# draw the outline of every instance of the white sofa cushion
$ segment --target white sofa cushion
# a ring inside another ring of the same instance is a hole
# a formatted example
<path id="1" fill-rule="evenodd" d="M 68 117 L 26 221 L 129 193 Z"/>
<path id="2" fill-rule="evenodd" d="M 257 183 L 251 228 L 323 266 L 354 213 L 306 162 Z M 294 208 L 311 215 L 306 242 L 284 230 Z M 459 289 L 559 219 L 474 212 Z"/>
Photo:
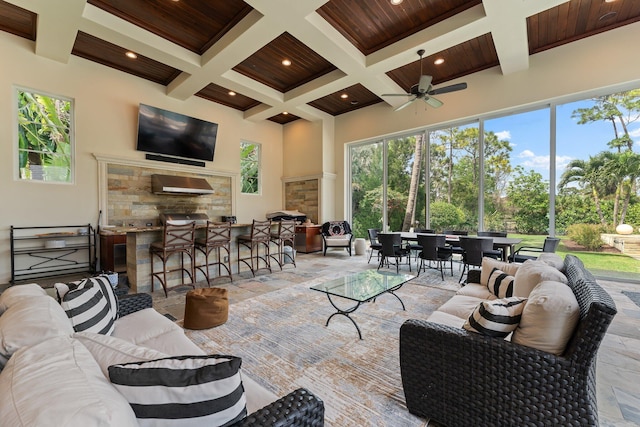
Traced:
<path id="1" fill-rule="evenodd" d="M 430 322 L 436 323 L 460 329 L 462 328 L 464 323 L 465 323 L 465 319 L 457 316 L 437 310 L 430 315 L 427 320 Z"/>
<path id="2" fill-rule="evenodd" d="M 478 305 L 483 299 L 471 296 L 463 295 L 455 295 L 438 308 L 438 311 L 444 312 L 463 319 L 467 319 Z"/>
<path id="3" fill-rule="evenodd" d="M 490 258 L 485 257 L 482 259 L 481 270 L 481 276 L 480 283 L 485 286 L 488 286 L 488 282 L 489 276 L 494 268 L 502 271 L 510 276 L 514 276 L 518 270 L 520 266 L 520 264 L 508 263 Z"/>
<path id="4" fill-rule="evenodd" d="M 468 283 L 462 287 L 455 293 L 458 295 L 463 295 L 475 297 L 483 300 L 487 300 L 498 299 L 495 295 L 490 292 L 487 286 L 477 283 Z"/>
<path id="5" fill-rule="evenodd" d="M 165 353 L 149 348 L 137 345 L 116 337 L 89 332 L 74 333 L 73 337 L 83 344 L 90 352 L 100 367 L 105 377 L 108 378 L 108 368 L 110 365 L 142 361 L 148 361 L 168 357 Z"/>
<path id="6" fill-rule="evenodd" d="M 129 401 L 138 419 L 140 426 L 157 427 L 216 426 L 231 425 L 247 416 L 246 401 L 240 371 L 241 359 L 233 356 L 213 355 L 209 356 L 181 356 L 150 361 L 114 365 L 109 367 L 109 378 L 115 386 Z"/>
<path id="7" fill-rule="evenodd" d="M 327 247 L 348 246 L 351 238 L 351 234 L 346 234 L 348 235 L 330 236 L 326 236 L 325 238 L 325 242 Z"/>
<path id="8" fill-rule="evenodd" d="M 14 354 L 0 375 L 0 413 L 2 425 L 14 427 L 48 427 L 52 426 L 79 427 L 132 427 L 138 425 L 134 413 L 126 400 L 103 375 L 89 351 L 79 342 L 68 336 L 47 339 L 35 345 L 23 348 Z"/>
<path id="9" fill-rule="evenodd" d="M 547 280 L 561 282 L 565 284 L 568 282 L 566 276 L 555 268 L 541 261 L 533 260 L 528 260 L 521 264 L 515 275 L 514 288 L 513 296 L 517 296 L 527 298 L 535 286 L 542 282 Z"/>
<path id="10" fill-rule="evenodd" d="M 519 326 L 513 333 L 512 342 L 524 345 L 558 355 L 563 353 L 567 343 L 571 336 L 579 319 L 579 306 L 576 298 L 569 286 L 561 282 L 543 281 L 532 290 L 525 306 Z"/>
<path id="11" fill-rule="evenodd" d="M 562 272 L 564 272 L 564 259 L 559 255 L 555 253 L 541 253 L 538 257 L 537 261 L 541 261 L 553 267 Z"/>
<path id="12" fill-rule="evenodd" d="M 507 298 L 481 302 L 472 313 L 462 327 L 470 332 L 475 332 L 494 337 L 505 337 L 515 330 L 520 322 L 522 313 L 526 302 L 526 298 L 512 297 Z"/>
<path id="13" fill-rule="evenodd" d="M 34 283 L 32 284 L 16 285 L 10 287 L 0 294 L 0 315 L 12 304 L 16 301 L 22 298 L 30 298 L 36 296 L 46 296 L 47 294 L 45 290 L 39 285 Z"/>
<path id="14" fill-rule="evenodd" d="M 54 298 L 44 295 L 16 298 L 12 298 L 11 304 L 0 317 L 0 366 L 4 365 L 10 356 L 21 348 L 33 345 L 49 338 L 61 336 L 69 336 L 73 333 L 73 329 L 64 311 Z"/>

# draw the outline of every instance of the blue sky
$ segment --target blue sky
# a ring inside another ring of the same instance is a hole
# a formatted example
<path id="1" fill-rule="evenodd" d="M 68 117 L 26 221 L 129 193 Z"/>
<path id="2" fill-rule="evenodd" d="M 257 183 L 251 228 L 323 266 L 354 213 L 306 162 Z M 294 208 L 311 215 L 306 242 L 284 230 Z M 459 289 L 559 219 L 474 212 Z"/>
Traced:
<path id="1" fill-rule="evenodd" d="M 500 139 L 505 139 L 509 141 L 513 150 L 511 154 L 512 166 L 521 165 L 527 169 L 532 169 L 542 174 L 545 180 L 549 178 L 549 109 L 543 109 L 530 112 L 503 117 L 485 121 L 485 131 L 494 131 Z M 575 109 L 588 107 L 593 104 L 589 99 L 557 107 L 557 162 L 559 176 L 568 162 L 574 159 L 585 159 L 609 148 L 606 143 L 615 137 L 611 123 L 599 122 L 581 125 L 577 124 L 577 119 L 571 118 L 571 114 Z M 640 146 L 640 123 L 636 122 L 631 124 L 629 128 L 635 147 Z M 639 147 L 635 151 L 640 151 Z"/>

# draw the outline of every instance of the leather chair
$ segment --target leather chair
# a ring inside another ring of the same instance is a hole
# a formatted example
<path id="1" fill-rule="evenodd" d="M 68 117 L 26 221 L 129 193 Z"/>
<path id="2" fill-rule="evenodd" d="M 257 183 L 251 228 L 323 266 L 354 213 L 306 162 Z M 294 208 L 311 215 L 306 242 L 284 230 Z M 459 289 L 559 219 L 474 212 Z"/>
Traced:
<path id="1" fill-rule="evenodd" d="M 210 267 L 217 267 L 218 273 L 216 278 L 222 278 L 227 277 L 233 282 L 230 262 L 231 238 L 231 222 L 214 222 L 208 221 L 204 238 L 195 238 L 195 248 L 197 252 L 201 252 L 204 255 L 205 261 L 203 265 L 196 265 L 196 269 L 203 273 L 209 285 L 214 278 L 210 273 Z M 226 270 L 226 274 L 222 275 L 222 268 Z M 213 251 L 215 254 L 215 258 L 211 259 Z M 226 262 L 224 257 L 226 255 Z"/>
<path id="2" fill-rule="evenodd" d="M 168 222 L 164 225 L 163 232 L 163 238 L 162 242 L 155 242 L 150 245 L 151 279 L 151 290 L 153 293 L 154 287 L 154 278 L 160 281 L 166 297 L 168 288 L 167 273 L 177 272 L 181 272 L 181 285 L 185 285 L 185 272 L 190 280 L 190 286 L 194 287 L 195 267 L 194 245 L 195 237 L 195 222 L 190 222 L 183 225 L 176 225 Z M 180 255 L 180 262 L 178 266 L 173 266 L 169 265 L 169 259 L 174 255 Z M 160 259 L 162 263 L 162 271 L 156 272 L 154 268 L 154 256 Z M 185 266 L 185 256 L 189 258 L 189 264 Z"/>

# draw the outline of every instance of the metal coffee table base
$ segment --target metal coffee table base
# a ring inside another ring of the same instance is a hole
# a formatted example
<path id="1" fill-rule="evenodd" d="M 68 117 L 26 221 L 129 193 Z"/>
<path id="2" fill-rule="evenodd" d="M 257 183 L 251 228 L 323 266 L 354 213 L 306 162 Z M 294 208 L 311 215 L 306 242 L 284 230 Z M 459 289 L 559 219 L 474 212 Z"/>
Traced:
<path id="1" fill-rule="evenodd" d="M 377 297 L 375 297 L 366 301 L 357 302 L 357 304 L 349 308 L 344 310 L 337 306 L 335 302 L 332 299 L 332 295 L 327 293 L 328 300 L 331 304 L 337 311 L 330 316 L 325 323 L 325 327 L 327 327 L 330 321 L 334 316 L 339 315 L 345 316 L 347 318 L 352 322 L 356 329 L 358 333 L 360 339 L 362 339 L 361 331 L 354 319 L 349 315 L 354 312 L 362 305 L 367 302 L 375 301 Z M 405 305 L 401 299 L 394 291 L 398 290 L 402 285 L 396 287 L 385 292 L 391 294 L 397 298 L 400 302 L 402 306 L 403 311 L 406 311 Z"/>

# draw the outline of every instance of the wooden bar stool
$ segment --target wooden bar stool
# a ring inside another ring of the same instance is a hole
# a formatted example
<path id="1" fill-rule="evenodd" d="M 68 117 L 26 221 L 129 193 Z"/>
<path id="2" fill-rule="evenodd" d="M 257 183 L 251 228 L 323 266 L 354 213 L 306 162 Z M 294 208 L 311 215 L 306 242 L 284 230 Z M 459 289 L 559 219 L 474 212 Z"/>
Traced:
<path id="1" fill-rule="evenodd" d="M 285 263 L 292 263 L 296 268 L 295 259 L 295 232 L 296 220 L 281 220 L 278 224 L 278 228 L 276 233 L 271 233 L 271 241 L 275 243 L 278 248 L 278 252 L 274 254 L 270 254 L 271 258 L 277 261 L 282 271 L 282 269 Z M 285 251 L 285 247 L 290 247 L 290 252 Z"/>
<path id="2" fill-rule="evenodd" d="M 271 224 L 270 220 L 263 221 L 253 220 L 251 235 L 241 235 L 237 237 L 237 253 L 238 273 L 240 272 L 240 261 L 249 267 L 255 278 L 255 272 L 259 270 L 261 261 L 266 269 L 271 273 L 270 258 Z M 249 249 L 250 256 L 242 258 L 240 253 L 242 248 Z"/>
<path id="3" fill-rule="evenodd" d="M 167 273 L 181 271 L 181 285 L 189 285 L 195 288 L 194 284 L 194 277 L 195 255 L 194 250 L 195 222 L 190 222 L 186 224 L 176 225 L 168 222 L 164 225 L 162 242 L 155 242 L 150 245 L 151 276 L 151 290 L 153 293 L 154 287 L 154 278 L 159 279 L 164 291 L 166 297 L 168 285 L 167 278 Z M 180 262 L 178 266 L 174 268 L 168 265 L 169 258 L 175 254 L 180 254 Z M 154 255 L 159 258 L 162 263 L 162 272 L 154 272 Z M 185 255 L 189 257 L 190 261 L 189 265 L 185 267 Z M 185 273 L 188 275 L 191 283 L 185 283 Z"/>
<path id="4" fill-rule="evenodd" d="M 205 261 L 203 265 L 196 265 L 196 269 L 202 272 L 206 278 L 208 284 L 211 285 L 212 278 L 210 274 L 210 267 L 217 266 L 218 274 L 216 278 L 228 277 L 232 281 L 232 277 L 230 260 L 231 240 L 231 222 L 215 222 L 207 221 L 207 225 L 205 238 L 195 238 L 195 249 L 205 255 Z M 226 274 L 222 274 L 222 267 L 226 270 Z M 213 258 L 213 252 L 215 252 L 215 258 Z M 222 257 L 226 255 L 226 261 Z"/>

